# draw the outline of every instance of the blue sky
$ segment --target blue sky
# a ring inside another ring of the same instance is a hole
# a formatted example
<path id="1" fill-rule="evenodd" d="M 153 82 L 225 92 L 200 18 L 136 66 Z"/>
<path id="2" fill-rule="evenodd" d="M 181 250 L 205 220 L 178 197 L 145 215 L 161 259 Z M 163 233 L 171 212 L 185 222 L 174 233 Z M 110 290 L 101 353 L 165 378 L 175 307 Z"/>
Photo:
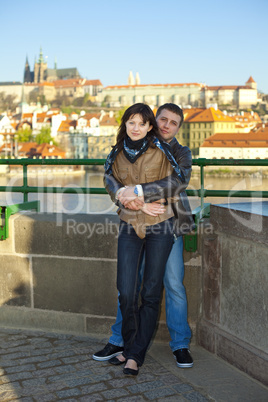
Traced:
<path id="1" fill-rule="evenodd" d="M 34 0 L 0 0 L 0 10 L 2 41 L 0 71 L 0 81 L 22 81 L 26 54 L 32 70 L 35 58 L 39 56 L 40 45 L 47 57 L 48 67 L 53 68 L 55 56 L 58 68 L 77 67 L 81 75 L 89 79 L 100 79 L 104 86 L 126 84 L 129 71 L 139 72 L 142 84 L 164 83 L 202 82 L 208 85 L 244 85 L 251 74 L 258 85 L 258 89 L 268 94 L 268 53 L 267 49 L 268 31 L 268 1 L 227 0 L 223 2 L 194 0 L 189 2 L 177 0 L 75 0 L 48 0 L 41 2 Z"/>

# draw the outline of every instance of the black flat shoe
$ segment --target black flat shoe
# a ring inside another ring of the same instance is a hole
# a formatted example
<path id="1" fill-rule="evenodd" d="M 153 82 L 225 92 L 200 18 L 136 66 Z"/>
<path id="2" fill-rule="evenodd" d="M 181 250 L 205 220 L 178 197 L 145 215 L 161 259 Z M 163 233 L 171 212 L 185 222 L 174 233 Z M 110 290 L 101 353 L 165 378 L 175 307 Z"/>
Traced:
<path id="1" fill-rule="evenodd" d="M 135 369 L 128 368 L 124 368 L 123 371 L 124 374 L 128 375 L 137 376 L 139 372 L 139 369 L 135 370 Z"/>
<path id="2" fill-rule="evenodd" d="M 125 363 L 126 361 L 127 360 L 121 361 L 116 357 L 112 357 L 114 358 L 109 359 L 108 362 L 113 365 L 120 365 Z"/>

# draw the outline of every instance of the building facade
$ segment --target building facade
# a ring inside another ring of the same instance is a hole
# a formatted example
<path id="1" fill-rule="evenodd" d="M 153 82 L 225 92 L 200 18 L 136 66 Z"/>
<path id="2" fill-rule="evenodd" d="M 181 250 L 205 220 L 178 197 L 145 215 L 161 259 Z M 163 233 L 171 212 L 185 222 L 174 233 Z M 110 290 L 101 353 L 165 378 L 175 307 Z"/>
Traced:
<path id="1" fill-rule="evenodd" d="M 207 107 L 209 104 L 216 103 L 220 107 L 228 106 L 232 106 L 236 108 L 249 108 L 253 106 L 251 105 L 256 105 L 258 97 L 257 90 L 257 84 L 251 76 L 243 87 L 238 85 L 232 86 L 206 86 L 202 89 L 201 98 L 203 106 Z"/>
<path id="2" fill-rule="evenodd" d="M 135 84 L 131 85 L 109 86 L 104 88 L 97 98 L 100 103 L 104 102 L 107 106 L 114 107 L 123 107 L 132 105 L 134 103 L 143 102 L 153 106 L 159 106 L 165 103 L 170 102 L 183 106 L 188 105 L 194 106 L 196 107 L 201 105 L 201 91 L 203 87 L 203 84 L 193 83 L 186 83 L 184 84 L 161 84 L 139 85 Z"/>
<path id="3" fill-rule="evenodd" d="M 191 150 L 194 157 L 198 157 L 199 153 L 199 149 L 205 140 L 210 137 L 214 134 L 223 132 L 226 133 L 230 132 L 231 133 L 235 131 L 235 120 L 231 117 L 219 110 L 215 110 L 213 107 L 206 109 L 196 108 L 188 109 L 184 109 L 184 122 L 179 132 L 178 137 L 179 142 L 183 145 L 188 146 Z"/>
<path id="4" fill-rule="evenodd" d="M 258 124 L 250 133 L 227 133 L 215 134 L 204 142 L 200 148 L 200 157 L 210 159 L 268 159 L 268 124 Z"/>

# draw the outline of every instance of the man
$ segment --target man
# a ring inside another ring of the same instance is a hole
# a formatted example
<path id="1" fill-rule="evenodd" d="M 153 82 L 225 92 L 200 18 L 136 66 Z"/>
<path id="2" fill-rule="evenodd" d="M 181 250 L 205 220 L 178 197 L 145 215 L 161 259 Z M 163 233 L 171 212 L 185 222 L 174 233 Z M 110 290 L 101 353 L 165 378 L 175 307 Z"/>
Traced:
<path id="1" fill-rule="evenodd" d="M 174 232 L 176 236 L 165 270 L 164 283 L 166 298 L 166 319 L 171 339 L 170 346 L 179 367 L 184 368 L 189 368 L 193 366 L 193 360 L 189 351 L 189 345 L 191 337 L 191 331 L 187 321 L 187 302 L 185 290 L 183 283 L 184 273 L 183 250 L 183 239 L 182 235 L 194 229 L 194 224 L 188 199 L 185 190 L 190 180 L 192 160 L 189 148 L 181 146 L 175 138 L 183 122 L 183 110 L 174 104 L 169 103 L 161 106 L 156 113 L 156 120 L 162 140 L 168 143 L 180 169 L 180 175 L 174 174 L 161 180 L 125 188 L 111 176 L 105 176 L 105 186 L 112 199 L 121 207 L 127 207 L 131 209 L 136 209 L 145 202 L 153 205 L 155 201 L 172 197 L 177 197 L 178 201 L 173 207 L 174 217 Z M 122 318 L 119 305 L 116 321 L 112 328 L 112 335 L 104 348 L 93 355 L 93 359 L 99 361 L 111 360 L 111 364 L 116 364 L 112 358 L 121 354 L 124 349 L 121 332 Z"/>

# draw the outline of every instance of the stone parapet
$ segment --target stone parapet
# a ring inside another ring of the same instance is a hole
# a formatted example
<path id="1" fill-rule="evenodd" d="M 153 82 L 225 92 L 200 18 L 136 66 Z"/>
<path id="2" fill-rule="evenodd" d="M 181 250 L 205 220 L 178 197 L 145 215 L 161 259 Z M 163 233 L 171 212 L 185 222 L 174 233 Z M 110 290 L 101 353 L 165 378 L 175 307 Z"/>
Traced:
<path id="1" fill-rule="evenodd" d="M 225 205 L 211 205 L 210 224 L 213 229 L 212 233 L 203 237 L 202 270 L 203 274 L 202 318 L 198 325 L 198 343 L 207 349 L 266 384 L 268 384 L 268 338 L 267 334 L 268 322 L 268 225 L 268 202 L 260 203 L 245 203 Z"/>
<path id="2" fill-rule="evenodd" d="M 0 242 L 0 321 L 3 326 L 19 327 L 45 330 L 109 335 L 111 325 L 114 323 L 117 309 L 116 271 L 117 267 L 117 239 L 119 218 L 115 215 L 77 215 L 24 213 L 15 215 L 10 218 L 10 235 L 7 240 Z M 185 282 L 189 306 L 188 310 L 189 322 L 192 329 L 194 344 L 196 333 L 196 324 L 199 318 L 201 293 L 201 258 L 199 253 L 185 253 Z M 169 341 L 170 337 L 165 322 L 165 302 L 163 296 L 156 338 L 160 340 Z"/>

